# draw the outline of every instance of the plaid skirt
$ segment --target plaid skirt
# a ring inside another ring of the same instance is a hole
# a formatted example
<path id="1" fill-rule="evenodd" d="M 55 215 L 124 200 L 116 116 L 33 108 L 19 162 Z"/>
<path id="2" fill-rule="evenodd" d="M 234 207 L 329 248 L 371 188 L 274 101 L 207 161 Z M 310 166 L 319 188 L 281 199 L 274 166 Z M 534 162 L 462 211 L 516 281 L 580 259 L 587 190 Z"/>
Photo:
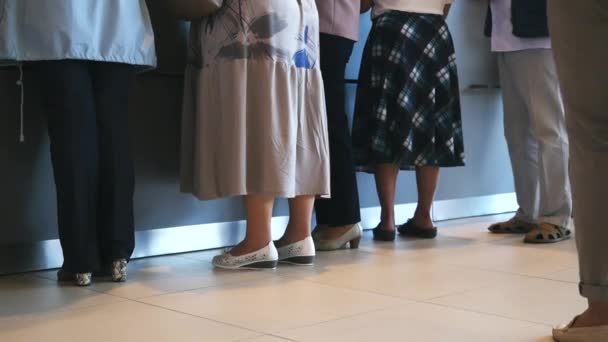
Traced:
<path id="1" fill-rule="evenodd" d="M 451 167 L 464 165 L 464 150 L 458 80 L 453 42 L 447 25 L 442 16 L 390 11 L 375 19 L 372 30 L 366 44 L 360 73 L 353 127 L 353 144 L 357 168 L 361 171 L 373 172 L 375 164 L 397 164 L 403 170 L 410 170 L 422 166 Z"/>

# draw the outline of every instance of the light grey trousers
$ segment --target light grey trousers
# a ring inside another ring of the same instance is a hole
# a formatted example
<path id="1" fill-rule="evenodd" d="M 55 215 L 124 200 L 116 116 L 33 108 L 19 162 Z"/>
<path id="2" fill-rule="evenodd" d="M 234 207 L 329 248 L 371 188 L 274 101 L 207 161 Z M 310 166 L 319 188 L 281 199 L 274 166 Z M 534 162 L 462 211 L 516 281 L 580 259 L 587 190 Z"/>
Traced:
<path id="1" fill-rule="evenodd" d="M 519 207 L 517 218 L 530 223 L 545 222 L 565 227 L 569 224 L 572 212 L 572 203 L 568 169 L 569 148 L 563 104 L 552 50 L 548 49 L 533 49 L 520 51 L 498 53 L 498 59 L 504 107 L 504 129 L 511 161 L 517 199 Z"/>
<path id="2" fill-rule="evenodd" d="M 571 173 L 574 198 L 576 231 L 581 277 L 581 294 L 593 301 L 608 302 L 608 226 L 607 222 L 608 202 L 607 198 L 608 192 L 608 0 L 552 0 L 548 2 L 553 45 L 565 103 L 568 129 L 571 143 Z"/>

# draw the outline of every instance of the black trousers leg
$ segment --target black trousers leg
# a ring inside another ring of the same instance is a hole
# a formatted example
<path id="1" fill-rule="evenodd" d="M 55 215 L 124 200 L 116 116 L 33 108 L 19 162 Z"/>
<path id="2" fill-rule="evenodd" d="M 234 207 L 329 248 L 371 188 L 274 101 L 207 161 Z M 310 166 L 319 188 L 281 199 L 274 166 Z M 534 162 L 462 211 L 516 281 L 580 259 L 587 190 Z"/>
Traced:
<path id="1" fill-rule="evenodd" d="M 111 63 L 92 63 L 91 68 L 96 110 L 99 164 L 97 220 L 97 233 L 100 259 L 103 264 L 108 264 L 117 259 L 122 258 L 129 260 L 134 249 L 134 220 L 133 207 L 134 185 L 134 174 L 130 143 L 128 123 L 128 102 L 130 90 L 134 76 L 134 69 L 130 65 Z"/>
<path id="2" fill-rule="evenodd" d="M 315 206 L 316 215 L 318 224 L 326 224 L 330 226 L 338 226 L 352 224 L 360 222 L 360 210 L 358 192 L 351 139 L 345 107 L 345 89 L 344 78 L 347 64 L 352 52 L 354 42 L 345 38 L 325 34 L 321 34 L 320 45 L 322 71 L 326 96 L 330 150 L 331 180 L 332 199 L 320 199 L 316 201 Z"/>
<path id="3" fill-rule="evenodd" d="M 59 234 L 64 258 L 64 269 L 71 272 L 95 272 L 99 266 L 96 226 L 98 157 L 97 152 L 97 127 L 92 83 L 87 62 L 63 60 L 59 61 L 39 62 L 34 64 L 41 76 L 42 92 L 47 111 L 51 153 L 57 197 Z"/>

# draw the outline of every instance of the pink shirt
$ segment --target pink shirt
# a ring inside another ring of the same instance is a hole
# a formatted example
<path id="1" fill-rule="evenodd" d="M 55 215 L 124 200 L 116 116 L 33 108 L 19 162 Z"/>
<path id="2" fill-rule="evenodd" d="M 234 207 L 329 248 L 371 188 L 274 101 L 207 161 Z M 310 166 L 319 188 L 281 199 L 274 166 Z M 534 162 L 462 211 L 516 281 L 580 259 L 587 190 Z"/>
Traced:
<path id="1" fill-rule="evenodd" d="M 491 0 L 490 4 L 492 12 L 492 37 L 491 39 L 492 51 L 497 52 L 509 52 L 533 49 L 551 49 L 551 45 L 550 38 L 522 38 L 516 37 L 513 33 L 513 27 L 511 19 L 511 0 Z M 577 0 L 568 0 L 572 2 Z"/>
<path id="2" fill-rule="evenodd" d="M 334 35 L 350 39 L 354 41 L 358 41 L 359 32 L 360 0 L 315 0 L 318 8 L 320 23 L 320 31 L 323 33 Z"/>

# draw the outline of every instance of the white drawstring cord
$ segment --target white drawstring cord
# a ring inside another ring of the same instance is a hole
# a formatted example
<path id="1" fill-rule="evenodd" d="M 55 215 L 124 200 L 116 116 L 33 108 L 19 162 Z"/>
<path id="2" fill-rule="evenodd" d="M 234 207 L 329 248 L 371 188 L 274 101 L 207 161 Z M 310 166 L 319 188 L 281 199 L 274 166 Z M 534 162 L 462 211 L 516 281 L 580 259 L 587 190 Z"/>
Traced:
<path id="1" fill-rule="evenodd" d="M 19 88 L 20 86 L 20 96 L 21 100 L 20 105 L 20 141 L 22 144 L 25 140 L 24 131 L 24 87 L 23 72 L 23 68 L 21 64 L 18 66 L 19 70 L 19 79 L 16 83 Z"/>

